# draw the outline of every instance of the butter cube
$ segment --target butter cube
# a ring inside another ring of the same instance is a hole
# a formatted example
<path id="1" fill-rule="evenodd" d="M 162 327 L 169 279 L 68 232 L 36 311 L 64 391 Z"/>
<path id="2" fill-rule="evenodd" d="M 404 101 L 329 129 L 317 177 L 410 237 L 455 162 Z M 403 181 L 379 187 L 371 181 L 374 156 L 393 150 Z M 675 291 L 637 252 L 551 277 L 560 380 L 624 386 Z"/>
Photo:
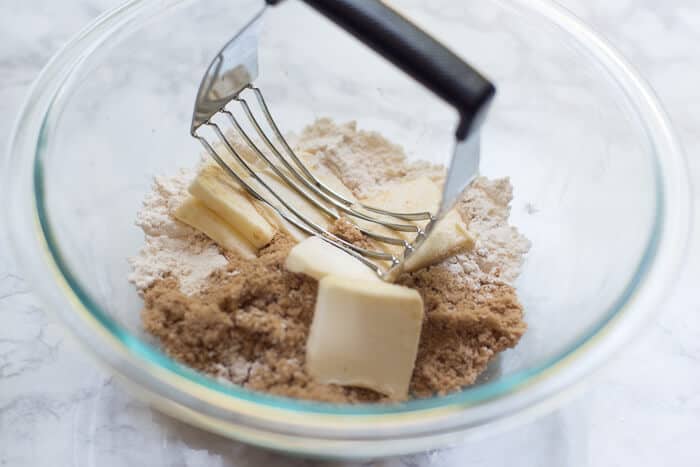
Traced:
<path id="1" fill-rule="evenodd" d="M 336 276 L 327 276 L 320 280 L 315 311 L 306 347 L 306 363 L 309 374 L 319 382 L 368 388 L 397 400 L 406 399 L 416 358 L 423 317 L 423 303 L 419 292 L 409 288 L 379 281 L 353 280 Z"/>

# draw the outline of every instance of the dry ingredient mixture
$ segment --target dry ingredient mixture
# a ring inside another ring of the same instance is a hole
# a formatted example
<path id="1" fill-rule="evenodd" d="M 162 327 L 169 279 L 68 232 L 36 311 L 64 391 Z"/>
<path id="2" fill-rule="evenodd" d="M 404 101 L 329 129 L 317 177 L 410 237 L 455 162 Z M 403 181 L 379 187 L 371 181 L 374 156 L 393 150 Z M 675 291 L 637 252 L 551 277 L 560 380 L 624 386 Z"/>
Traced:
<path id="1" fill-rule="evenodd" d="M 129 259 L 133 271 L 128 279 L 141 291 L 145 290 L 155 282 L 167 276 L 177 278 L 181 291 L 188 295 L 201 292 L 211 272 L 226 266 L 228 262 L 216 244 L 211 240 L 191 227 L 174 219 L 171 214 L 187 195 L 187 188 L 194 175 L 194 171 L 182 169 L 172 177 L 155 176 L 152 191 L 147 194 L 143 202 L 143 207 L 137 215 L 136 225 L 145 232 L 145 244 L 138 256 Z"/>
<path id="2" fill-rule="evenodd" d="M 166 352 L 187 365 L 230 382 L 256 390 L 293 397 L 342 403 L 388 400 L 372 390 L 316 383 L 304 370 L 305 345 L 314 310 L 317 280 L 285 270 L 284 261 L 295 242 L 279 231 L 269 245 L 260 250 L 258 259 L 246 260 L 229 251 L 222 251 L 212 240 L 172 218 L 172 213 L 186 195 L 187 187 L 197 170 L 182 170 L 171 177 L 157 177 L 136 220 L 146 235 L 146 244 L 138 256 L 130 260 L 133 271 L 130 278 L 145 299 L 142 319 L 146 330 L 158 339 Z M 459 201 L 458 210 L 476 238 L 475 248 L 419 271 L 403 275 L 397 283 L 417 289 L 424 299 L 425 317 L 410 392 L 415 398 L 444 394 L 473 383 L 496 354 L 515 345 L 526 329 L 522 309 L 511 283 L 518 276 L 523 256 L 529 248 L 529 241 L 507 222 L 513 191 L 508 179 L 490 180 L 482 177 L 476 180 Z M 295 146 L 299 152 L 313 155 L 360 198 L 389 183 L 427 176 L 440 183 L 444 175 L 443 168 L 424 162 L 408 163 L 401 148 L 376 133 L 357 130 L 354 123 L 339 125 L 322 118 L 304 130 Z M 334 232 L 352 242 L 365 242 L 360 232 L 341 219 L 333 227 Z"/>

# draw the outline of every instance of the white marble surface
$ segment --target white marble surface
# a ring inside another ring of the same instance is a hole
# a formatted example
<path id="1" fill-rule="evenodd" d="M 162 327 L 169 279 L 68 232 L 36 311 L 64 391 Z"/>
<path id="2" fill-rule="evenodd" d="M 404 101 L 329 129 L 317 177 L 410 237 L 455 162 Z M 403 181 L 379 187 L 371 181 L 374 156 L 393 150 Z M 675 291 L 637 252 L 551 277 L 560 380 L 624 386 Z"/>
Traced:
<path id="1" fill-rule="evenodd" d="M 128 395 L 78 349 L 52 316 L 38 306 L 27 281 L 4 258 L 0 258 L 0 466 L 225 466 L 320 465 L 324 463 L 286 458 L 206 434 L 151 411 Z M 589 390 L 568 406 L 532 424 L 481 442 L 462 445 L 448 450 L 363 464 L 380 466 L 546 466 L 700 466 L 697 443 L 700 436 L 700 303 L 697 292 L 697 278 L 700 274 L 699 242 L 694 242 L 688 253 L 689 261 L 677 287 L 652 327 L 594 378 Z M 700 182 L 700 166 L 695 149 L 700 146 L 700 4 L 692 0 L 562 0 L 569 7 L 603 33 L 643 72 L 663 100 L 689 157 L 694 182 Z M 52 53 L 68 38 L 100 12 L 117 4 L 116 0 L 64 0 L 60 2 L 0 0 L 0 140 L 6 140 L 29 84 Z"/>

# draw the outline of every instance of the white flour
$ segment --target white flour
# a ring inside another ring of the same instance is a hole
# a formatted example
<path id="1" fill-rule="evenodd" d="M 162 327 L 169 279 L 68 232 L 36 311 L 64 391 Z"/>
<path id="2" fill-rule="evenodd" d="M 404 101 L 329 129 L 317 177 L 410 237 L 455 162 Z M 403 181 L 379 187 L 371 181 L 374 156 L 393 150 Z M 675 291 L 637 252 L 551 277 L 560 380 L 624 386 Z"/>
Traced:
<path id="1" fill-rule="evenodd" d="M 438 267 L 446 267 L 452 273 L 463 277 L 466 284 L 473 290 L 478 291 L 483 284 L 497 282 L 511 283 L 518 277 L 524 256 L 530 248 L 530 242 L 514 227 L 508 224 L 510 209 L 509 204 L 512 199 L 512 186 L 507 178 L 491 180 L 479 176 L 472 184 L 459 201 L 458 209 L 464 218 L 469 220 L 469 231 L 476 236 L 476 244 L 473 250 L 456 256 L 445 261 Z"/>
<path id="2" fill-rule="evenodd" d="M 226 265 L 227 261 L 213 241 L 172 217 L 172 213 L 187 195 L 187 187 L 195 174 L 196 170 L 182 170 L 170 177 L 159 176 L 154 178 L 152 190 L 145 197 L 142 210 L 138 213 L 136 223 L 145 232 L 145 244 L 138 256 L 128 259 L 133 271 L 128 278 L 140 292 L 147 288 L 155 281 L 169 275 L 178 279 L 183 293 L 192 294 L 199 292 L 204 285 L 210 273 Z"/>
<path id="3" fill-rule="evenodd" d="M 424 175 L 441 184 L 445 173 L 443 168 L 424 161 L 408 162 L 402 147 L 392 143 L 376 132 L 357 130 L 355 121 L 337 125 L 330 119 L 324 118 L 316 121 L 304 129 L 296 145 L 298 150 L 317 155 L 324 164 L 329 167 L 358 198 L 364 198 L 380 186 L 389 182 L 404 179 L 412 179 Z"/>
<path id="4" fill-rule="evenodd" d="M 136 224 L 141 227 L 146 235 L 145 245 L 137 256 L 129 260 L 134 271 L 128 278 L 141 292 L 156 280 L 171 274 L 180 281 L 181 290 L 187 294 L 197 293 L 205 284 L 210 273 L 226 265 L 227 261 L 213 242 L 203 235 L 173 218 L 172 213 L 187 194 L 187 187 L 197 170 L 180 170 L 173 177 L 155 177 L 152 191 L 145 197 L 143 209 L 138 213 Z M 440 184 L 444 176 L 444 168 L 424 162 L 408 162 L 401 147 L 391 143 L 377 133 L 356 130 L 355 122 L 337 125 L 328 119 L 320 119 L 305 129 L 296 143 L 297 150 L 314 155 L 333 172 L 360 198 L 389 182 L 426 175 Z M 472 185 L 459 202 L 460 213 L 469 223 L 469 230 L 477 236 L 476 249 L 451 258 L 436 266 L 446 268 L 452 273 L 462 278 L 467 286 L 478 293 L 482 285 L 495 282 L 512 282 L 518 276 L 524 255 L 529 249 L 530 242 L 508 223 L 512 188 L 508 179 L 489 180 L 480 176 Z"/>

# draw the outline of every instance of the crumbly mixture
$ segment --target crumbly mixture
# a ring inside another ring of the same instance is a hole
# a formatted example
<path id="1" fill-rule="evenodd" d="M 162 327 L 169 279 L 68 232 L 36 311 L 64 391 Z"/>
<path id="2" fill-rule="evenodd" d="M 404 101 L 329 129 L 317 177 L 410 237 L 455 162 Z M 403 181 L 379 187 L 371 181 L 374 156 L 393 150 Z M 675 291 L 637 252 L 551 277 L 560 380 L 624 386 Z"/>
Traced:
<path id="1" fill-rule="evenodd" d="M 313 279 L 286 271 L 283 264 L 293 242 L 283 234 L 277 234 L 270 245 L 261 250 L 257 260 L 247 261 L 230 252 L 212 252 L 217 246 L 167 215 L 186 190 L 185 171 L 174 177 L 157 179 L 137 221 L 146 234 L 146 246 L 132 262 L 135 271 L 131 279 L 144 295 L 143 323 L 147 331 L 157 337 L 169 355 L 197 369 L 251 389 L 300 398 L 345 403 L 387 400 L 374 391 L 315 383 L 304 371 L 305 343 L 313 312 L 317 283 Z M 399 283 L 418 289 L 425 301 L 425 317 L 411 388 L 412 396 L 423 397 L 451 392 L 472 383 L 497 353 L 515 345 L 525 330 L 522 308 L 510 283 L 516 278 L 529 242 L 507 223 L 512 190 L 508 179 L 492 181 L 479 177 L 459 201 L 459 211 L 477 238 L 475 250 L 464 252 L 428 268 L 401 277 Z M 354 124 L 337 125 L 322 118 L 303 132 L 296 149 L 317 156 L 360 198 L 381 184 L 426 175 L 440 181 L 443 169 L 424 163 L 407 163 L 401 149 L 375 133 L 358 131 Z M 333 231 L 352 243 L 365 242 L 360 232 L 342 218 L 333 227 Z M 187 271 L 188 255 L 180 256 L 175 252 L 190 254 L 204 244 L 211 258 L 198 264 L 196 277 Z M 161 263 L 163 257 L 177 257 L 174 263 Z"/>
<path id="2" fill-rule="evenodd" d="M 370 240 L 364 236 L 357 225 L 354 224 L 345 217 L 341 216 L 330 226 L 329 231 L 333 234 L 342 239 L 359 247 L 370 249 L 375 249 Z"/>
<path id="3" fill-rule="evenodd" d="M 301 274 L 291 273 L 284 268 L 284 262 L 293 243 L 285 234 L 277 234 L 270 245 L 261 250 L 258 259 L 250 261 L 235 257 L 226 270 L 217 271 L 209 279 L 209 286 L 203 293 L 188 297 L 179 290 L 177 280 L 170 278 L 158 282 L 145 292 L 145 305 L 142 317 L 146 330 L 157 337 L 171 356 L 194 368 L 255 390 L 294 397 L 334 402 L 352 402 L 378 400 L 381 396 L 370 391 L 316 383 L 304 370 L 305 345 L 313 314 L 318 282 Z"/>

